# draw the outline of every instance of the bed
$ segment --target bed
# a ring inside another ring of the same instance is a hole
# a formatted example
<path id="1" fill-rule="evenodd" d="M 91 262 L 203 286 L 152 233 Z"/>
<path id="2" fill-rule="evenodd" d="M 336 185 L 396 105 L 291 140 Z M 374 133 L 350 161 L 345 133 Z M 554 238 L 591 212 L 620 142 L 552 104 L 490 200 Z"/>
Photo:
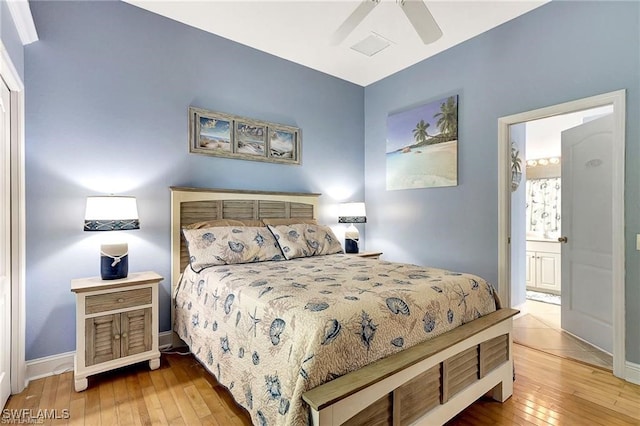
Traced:
<path id="1" fill-rule="evenodd" d="M 511 318 L 517 311 L 501 308 L 491 285 L 479 277 L 469 274 L 361 258 L 336 252 L 335 236 L 324 227 L 315 225 L 319 194 L 236 191 L 172 187 L 172 318 L 175 330 L 196 357 L 250 414 L 255 425 L 442 424 L 488 391 L 496 400 L 505 401 L 512 393 Z M 229 238 L 245 236 L 265 247 L 279 246 L 277 253 L 267 249 L 262 259 L 252 251 L 251 259 L 264 261 L 230 264 L 227 255 L 236 256 L 238 251 Z M 195 241 L 216 242 L 231 248 L 216 261 L 201 264 Z M 197 222 L 241 220 L 243 224 L 185 231 L 191 242 L 191 264 L 181 231 Z M 292 239 L 304 234 L 303 241 L 321 241 L 308 250 L 317 250 L 318 256 L 297 250 Z M 251 221 L 274 223 L 269 228 Z"/>

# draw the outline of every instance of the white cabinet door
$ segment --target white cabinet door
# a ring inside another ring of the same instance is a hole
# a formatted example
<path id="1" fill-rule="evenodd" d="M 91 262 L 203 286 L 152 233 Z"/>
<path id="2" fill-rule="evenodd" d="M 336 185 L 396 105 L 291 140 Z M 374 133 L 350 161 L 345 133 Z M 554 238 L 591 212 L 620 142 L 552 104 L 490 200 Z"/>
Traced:
<path id="1" fill-rule="evenodd" d="M 547 293 L 560 294 L 561 290 L 561 245 L 557 242 L 528 240 L 526 247 L 526 285 L 528 289 Z"/>
<path id="2" fill-rule="evenodd" d="M 555 293 L 560 291 L 560 286 L 561 274 L 560 270 L 561 260 L 561 255 L 556 253 L 536 252 L 536 279 L 537 277 L 536 287 L 543 291 L 549 291 Z"/>
<path id="3" fill-rule="evenodd" d="M 536 256 L 535 252 L 530 251 L 526 251 L 526 286 L 532 288 L 536 287 Z"/>

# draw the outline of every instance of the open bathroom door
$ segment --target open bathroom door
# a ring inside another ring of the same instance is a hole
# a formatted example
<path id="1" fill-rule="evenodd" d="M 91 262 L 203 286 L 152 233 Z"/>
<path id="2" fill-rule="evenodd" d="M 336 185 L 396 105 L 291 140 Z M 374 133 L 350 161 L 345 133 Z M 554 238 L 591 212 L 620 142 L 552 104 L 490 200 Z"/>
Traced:
<path id="1" fill-rule="evenodd" d="M 561 328 L 609 353 L 613 353 L 613 306 L 612 205 L 613 115 L 610 114 L 562 132 L 561 140 L 562 148 L 561 176 L 562 180 L 562 198 L 561 217 L 562 225 L 561 252 L 562 264 L 561 291 L 562 295 L 561 316 Z"/>

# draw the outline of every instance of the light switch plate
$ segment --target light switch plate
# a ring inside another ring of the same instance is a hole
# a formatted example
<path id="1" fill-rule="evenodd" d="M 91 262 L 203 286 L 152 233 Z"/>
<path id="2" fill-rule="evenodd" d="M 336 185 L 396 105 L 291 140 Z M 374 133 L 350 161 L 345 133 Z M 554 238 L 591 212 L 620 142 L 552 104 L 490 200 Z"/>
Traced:
<path id="1" fill-rule="evenodd" d="M 637 234 L 636 243 L 636 250 L 640 251 L 640 234 Z"/>

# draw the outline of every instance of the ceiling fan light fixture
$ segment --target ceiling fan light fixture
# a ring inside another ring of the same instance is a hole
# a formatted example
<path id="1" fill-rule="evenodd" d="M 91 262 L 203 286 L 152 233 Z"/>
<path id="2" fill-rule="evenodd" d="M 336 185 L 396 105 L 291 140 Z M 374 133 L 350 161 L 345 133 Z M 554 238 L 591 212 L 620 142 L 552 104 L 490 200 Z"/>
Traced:
<path id="1" fill-rule="evenodd" d="M 369 57 L 373 56 L 391 45 L 390 41 L 372 32 L 366 38 L 355 44 L 350 48 L 356 51 Z"/>

